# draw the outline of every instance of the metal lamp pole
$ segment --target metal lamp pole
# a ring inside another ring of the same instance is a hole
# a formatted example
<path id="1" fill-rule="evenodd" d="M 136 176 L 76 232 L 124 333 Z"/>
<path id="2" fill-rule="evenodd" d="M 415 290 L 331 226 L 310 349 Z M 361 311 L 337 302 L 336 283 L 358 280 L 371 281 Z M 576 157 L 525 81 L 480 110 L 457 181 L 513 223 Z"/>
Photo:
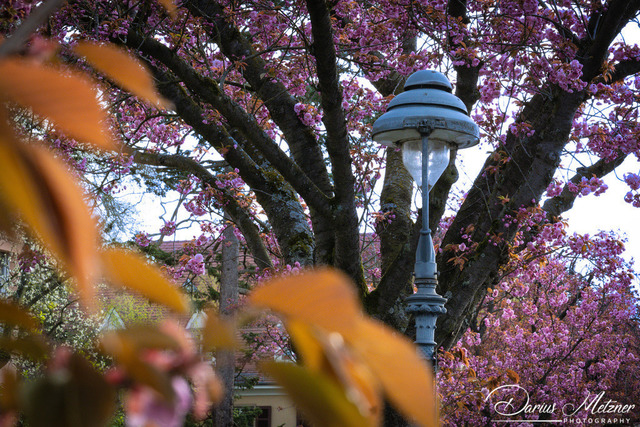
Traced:
<path id="1" fill-rule="evenodd" d="M 422 133 L 422 199 L 422 226 L 417 247 L 414 273 L 417 292 L 406 299 L 407 307 L 407 312 L 414 314 L 416 323 L 416 344 L 422 351 L 426 359 L 432 363 L 433 369 L 437 370 L 437 364 L 435 334 L 436 322 L 439 315 L 446 313 L 445 303 L 447 299 L 436 293 L 437 282 L 437 266 L 435 260 L 435 252 L 429 222 L 429 201 L 428 168 L 429 148 L 428 141 L 431 130 Z"/>
<path id="2" fill-rule="evenodd" d="M 434 337 L 437 317 L 446 312 L 445 305 L 447 300 L 436 292 L 437 282 L 437 271 L 435 255 L 429 222 L 429 191 L 449 163 L 449 147 L 464 148 L 476 145 L 479 141 L 479 128 L 469 117 L 465 104 L 452 93 L 452 86 L 447 77 L 437 71 L 423 70 L 410 75 L 404 86 L 404 92 L 395 97 L 390 103 L 385 114 L 377 119 L 372 128 L 373 139 L 383 145 L 399 147 L 403 150 L 403 160 L 406 167 L 421 187 L 422 195 L 422 223 L 416 256 L 415 271 L 415 283 L 418 291 L 407 298 L 407 312 L 413 313 L 416 321 L 416 343 L 429 361 L 436 367 L 436 343 Z"/>

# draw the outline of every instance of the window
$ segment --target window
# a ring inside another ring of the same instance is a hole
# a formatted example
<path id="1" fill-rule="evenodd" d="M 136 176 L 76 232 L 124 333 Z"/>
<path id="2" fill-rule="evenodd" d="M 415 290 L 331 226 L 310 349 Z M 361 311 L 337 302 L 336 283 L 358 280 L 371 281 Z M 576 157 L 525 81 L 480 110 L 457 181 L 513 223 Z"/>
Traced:
<path id="1" fill-rule="evenodd" d="M 234 419 L 237 426 L 244 427 L 271 427 L 271 406 L 236 406 L 234 409 Z"/>
<path id="2" fill-rule="evenodd" d="M 9 278 L 9 253 L 7 252 L 0 252 L 0 280 L 5 281 Z"/>
<path id="3" fill-rule="evenodd" d="M 116 330 L 125 329 L 125 325 L 121 317 L 115 308 L 116 307 L 112 307 L 104 318 L 99 330 L 102 332 L 112 331 Z"/>
<path id="4" fill-rule="evenodd" d="M 10 265 L 9 252 L 0 252 L 0 295 L 7 296 L 10 294 L 9 290 L 10 268 L 9 270 Z"/>
<path id="5" fill-rule="evenodd" d="M 254 427 L 271 427 L 271 406 L 267 406 L 263 407 L 259 407 L 260 412 L 257 416 L 254 421 Z"/>

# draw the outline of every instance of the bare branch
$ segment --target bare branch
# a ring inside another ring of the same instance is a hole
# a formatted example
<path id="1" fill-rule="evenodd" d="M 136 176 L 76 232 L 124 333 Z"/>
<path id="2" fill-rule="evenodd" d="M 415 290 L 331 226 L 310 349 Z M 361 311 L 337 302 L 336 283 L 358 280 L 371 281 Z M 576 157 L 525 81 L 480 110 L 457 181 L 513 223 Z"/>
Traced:
<path id="1" fill-rule="evenodd" d="M 267 107 L 274 121 L 282 131 L 291 149 L 293 157 L 298 164 L 325 195 L 332 196 L 332 187 L 324 163 L 323 155 L 313 130 L 301 122 L 294 109 L 296 101 L 289 93 L 282 83 L 270 77 L 264 60 L 260 57 L 252 46 L 234 25 L 226 20 L 223 7 L 215 1 L 205 0 L 189 0 L 182 2 L 193 14 L 207 20 L 211 24 L 204 27 L 209 33 L 211 40 L 217 42 L 223 52 L 232 62 L 244 64 L 241 68 L 244 77 Z"/>

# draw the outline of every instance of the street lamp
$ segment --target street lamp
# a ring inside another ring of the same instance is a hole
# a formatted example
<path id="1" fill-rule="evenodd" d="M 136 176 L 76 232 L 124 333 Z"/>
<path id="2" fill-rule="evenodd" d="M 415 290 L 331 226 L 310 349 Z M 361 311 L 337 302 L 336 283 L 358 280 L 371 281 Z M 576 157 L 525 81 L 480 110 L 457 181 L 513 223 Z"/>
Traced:
<path id="1" fill-rule="evenodd" d="M 429 225 L 429 192 L 448 165 L 450 149 L 471 147 L 479 142 L 479 128 L 469 117 L 465 104 L 452 93 L 452 86 L 448 79 L 441 73 L 429 70 L 422 70 L 411 75 L 405 83 L 404 92 L 395 97 L 390 103 L 385 114 L 376 120 L 372 128 L 373 139 L 384 145 L 402 148 L 403 162 L 422 192 L 422 225 L 416 254 L 415 277 L 417 292 L 407 298 L 407 312 L 414 313 L 416 321 L 416 343 L 428 360 L 436 367 L 436 343 L 434 339 L 436 321 L 439 315 L 445 313 L 446 298 L 437 294 L 437 269 L 435 261 L 435 253 Z"/>

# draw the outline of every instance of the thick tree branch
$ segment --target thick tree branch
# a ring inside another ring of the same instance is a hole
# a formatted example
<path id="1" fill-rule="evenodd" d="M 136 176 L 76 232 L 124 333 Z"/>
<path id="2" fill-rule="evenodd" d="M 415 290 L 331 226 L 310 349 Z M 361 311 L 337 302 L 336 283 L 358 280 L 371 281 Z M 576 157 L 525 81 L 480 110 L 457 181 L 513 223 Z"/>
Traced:
<path id="1" fill-rule="evenodd" d="M 233 62 L 240 65 L 238 69 L 242 72 L 243 76 L 267 108 L 273 120 L 282 132 L 291 152 L 293 158 L 298 165 L 315 184 L 322 193 L 329 197 L 333 197 L 333 186 L 327 171 L 321 145 L 316 138 L 315 131 L 301 121 L 295 110 L 296 101 L 281 82 L 271 77 L 266 63 L 236 27 L 226 19 L 224 9 L 218 2 L 207 0 L 190 0 L 182 2 L 193 14 L 207 21 L 205 28 L 211 39 L 218 44 L 223 54 Z M 315 207 L 311 206 L 311 219 L 313 227 L 317 234 L 314 258 L 317 262 L 334 264 L 335 258 L 335 235 L 333 225 L 334 216 L 327 216 L 316 211 Z"/>
<path id="2" fill-rule="evenodd" d="M 193 14 L 207 20 L 209 24 L 205 28 L 209 32 L 211 39 L 219 45 L 223 53 L 233 62 L 243 62 L 241 69 L 244 77 L 267 107 L 274 121 L 283 133 L 290 147 L 294 159 L 324 194 L 331 196 L 332 188 L 324 163 L 322 152 L 313 130 L 301 122 L 294 109 L 296 101 L 289 93 L 283 84 L 269 76 L 266 64 L 236 27 L 225 19 L 223 7 L 215 1 L 205 0 L 190 0 L 182 2 Z"/>
<path id="3" fill-rule="evenodd" d="M 580 93 L 569 94 L 556 90 L 555 96 L 550 99 L 539 94 L 525 107 L 518 120 L 530 122 L 536 131 L 532 137 L 517 137 L 509 132 L 505 145 L 497 150 L 486 162 L 484 170 L 477 179 L 443 240 L 442 247 L 444 251 L 439 258 L 441 294 L 448 298 L 447 314 L 440 318 L 437 335 L 438 341 L 448 347 L 454 344 L 465 329 L 469 318 L 501 264 L 505 259 L 507 244 L 515 235 L 516 227 L 510 227 L 504 220 L 506 215 L 513 215 L 522 207 L 530 206 L 538 200 L 550 182 L 558 165 L 561 152 L 568 139 L 575 113 L 585 97 Z M 461 230 L 466 230 L 477 246 L 462 270 L 447 261 L 457 255 L 451 251 L 463 242 Z"/>
<path id="4" fill-rule="evenodd" d="M 352 169 L 352 160 L 349 145 L 345 114 L 342 105 L 343 98 L 339 80 L 331 20 L 325 0 L 311 0 L 306 3 L 311 18 L 313 41 L 313 53 L 316 59 L 316 66 L 323 111 L 323 120 L 327 133 L 326 147 L 332 166 L 337 213 L 334 218 L 336 226 L 336 244 L 335 265 L 342 269 L 355 280 L 362 294 L 366 294 L 366 289 L 360 253 L 358 219 L 355 202 L 355 179 Z"/>
<path id="5" fill-rule="evenodd" d="M 266 183 L 261 170 L 256 164 L 242 149 L 223 127 L 203 122 L 204 112 L 193 100 L 177 82 L 173 77 L 155 67 L 151 67 L 158 83 L 158 89 L 163 96 L 172 101 L 179 116 L 223 156 L 230 166 L 239 169 L 246 183 L 257 189 L 265 189 Z"/>
<path id="6" fill-rule="evenodd" d="M 216 82 L 199 74 L 173 51 L 161 43 L 150 38 L 144 38 L 137 32 L 131 29 L 127 37 L 127 45 L 138 50 L 145 55 L 161 62 L 183 81 L 191 93 L 208 103 L 225 117 L 231 126 L 242 132 L 245 136 L 283 176 L 294 188 L 311 208 L 328 217 L 332 215 L 330 208 L 330 199 L 322 193 L 301 168 L 289 158 L 258 124 L 254 116 L 249 115 L 246 111 L 224 93 Z"/>
<path id="7" fill-rule="evenodd" d="M 409 285 L 413 269 L 421 221 L 421 212 L 417 222 L 411 226 L 405 223 L 411 224 L 408 210 L 411 202 L 412 182 L 402 164 L 400 152 L 394 149 L 387 149 L 387 168 L 394 172 L 385 174 L 385 184 L 381 198 L 381 211 L 392 211 L 395 217 L 391 224 L 378 227 L 381 240 L 381 252 L 386 256 L 382 259 L 383 275 L 378 286 L 368 299 L 367 304 L 369 311 L 374 312 L 383 320 L 401 330 L 405 328 L 409 319 L 404 314 L 403 299 L 413 291 Z M 458 175 L 455 165 L 456 151 L 451 154 L 449 165 L 430 193 L 430 229 L 436 230 L 446 207 L 446 203 L 451 187 L 457 180 Z M 469 67 L 461 66 L 456 68 L 458 72 L 458 82 L 456 86 L 456 95 L 462 99 L 470 110 L 479 97 L 477 82 L 479 67 Z M 466 1 L 451 0 L 448 11 L 453 17 L 466 14 Z M 404 178 L 408 183 L 395 182 Z"/>
<path id="8" fill-rule="evenodd" d="M 411 203 L 413 191 L 413 181 L 410 175 L 403 165 L 401 151 L 394 147 L 389 147 L 386 151 L 386 169 L 383 186 L 380 198 L 380 213 L 384 215 L 383 219 L 376 224 L 376 232 L 380 238 L 381 269 L 382 275 L 377 287 L 367 297 L 365 304 L 368 311 L 387 323 L 394 326 L 399 330 L 403 330 L 406 326 L 402 312 L 397 310 L 398 300 L 402 301 L 412 290 L 410 284 L 415 258 L 415 246 L 410 243 L 414 224 L 411 219 Z M 418 226 L 418 233 L 413 233 L 415 238 L 420 231 Z"/>
<path id="9" fill-rule="evenodd" d="M 476 66 L 472 66 L 469 64 L 458 65 L 454 66 L 457 76 L 456 88 L 455 95 L 463 101 L 466 107 L 468 112 L 471 112 L 474 105 L 480 98 L 480 93 L 477 87 L 479 74 L 482 65 L 481 63 Z M 447 13 L 453 22 L 453 26 L 456 30 L 458 26 L 467 24 L 469 20 L 467 13 L 467 0 L 449 0 L 447 7 Z M 471 44 L 469 37 L 465 35 L 462 41 L 467 46 Z M 456 38 L 450 33 L 448 42 L 453 44 Z"/>
<path id="10" fill-rule="evenodd" d="M 343 98 L 339 80 L 331 20 L 326 4 L 323 0 L 315 1 L 311 0 L 306 3 L 311 17 L 313 41 L 313 54 L 316 59 L 316 67 L 319 84 L 319 89 L 323 111 L 323 120 L 327 133 L 327 140 L 326 145 L 333 168 L 335 190 L 338 204 L 353 202 L 355 178 L 351 170 L 351 161 L 345 115 L 342 106 Z"/>
<path id="11" fill-rule="evenodd" d="M 640 8 L 640 0 L 613 0 L 607 6 L 605 11 L 594 12 L 590 18 L 588 25 L 588 40 L 584 40 L 581 48 L 575 56 L 583 65 L 583 73 L 582 80 L 589 82 L 601 72 L 602 63 L 608 54 L 608 49 L 610 45 L 627 23 L 637 15 Z"/>
<path id="12" fill-rule="evenodd" d="M 600 76 L 593 82 L 597 83 L 599 82 L 608 83 L 619 82 L 623 81 L 626 77 L 640 73 L 640 60 L 636 59 L 637 60 L 627 60 L 621 61 L 615 65 L 613 70 L 608 76 L 608 82 L 605 76 Z"/>
<path id="13" fill-rule="evenodd" d="M 37 9 L 29 15 L 27 19 L 22 23 L 15 32 L 0 44 L 0 58 L 18 52 L 41 25 L 52 15 L 55 10 L 63 4 L 65 0 L 49 0 L 39 5 Z"/>
<path id="14" fill-rule="evenodd" d="M 376 232 L 380 238 L 381 269 L 382 276 L 375 290 L 368 295 L 365 301 L 365 306 L 369 313 L 400 330 L 405 330 L 408 321 L 404 311 L 404 299 L 412 292 L 411 281 L 419 232 L 421 220 L 413 224 L 411 217 L 411 204 L 413 192 L 413 181 L 403 164 L 401 151 L 396 147 L 387 147 L 386 154 L 385 175 L 380 200 L 380 212 L 390 217 L 391 221 L 380 221 L 376 226 Z M 385 78 L 371 82 L 383 96 L 400 93 L 406 77 L 394 70 Z M 404 54 L 417 51 L 417 39 L 413 36 L 404 38 L 402 44 Z M 384 55 L 375 51 L 374 55 L 384 62 Z"/>
<path id="15" fill-rule="evenodd" d="M 258 202 L 264 209 L 269 218 L 286 262 L 292 265 L 296 263 L 303 265 L 312 265 L 314 248 L 313 234 L 306 221 L 306 215 L 298 198 L 291 186 L 272 167 L 260 168 L 246 152 L 241 149 L 237 141 L 224 128 L 203 122 L 204 112 L 170 76 L 156 68 L 152 68 L 157 80 L 161 94 L 173 102 L 176 110 L 186 124 L 190 125 L 201 137 L 222 154 L 230 166 L 238 169 L 243 179 L 255 193 Z M 298 225 L 291 228 L 291 223 Z"/>
<path id="16" fill-rule="evenodd" d="M 412 290 L 408 285 L 411 279 L 421 220 L 412 226 L 408 214 L 411 200 L 412 182 L 402 164 L 400 153 L 393 149 L 388 149 L 385 179 L 381 201 L 381 212 L 393 212 L 395 219 L 389 224 L 383 224 L 378 229 L 381 241 L 381 253 L 385 255 L 382 264 L 383 274 L 377 288 L 367 299 L 367 306 L 370 312 L 376 312 L 380 318 L 400 329 L 404 329 L 407 320 L 401 302 Z M 455 164 L 456 152 L 451 153 L 450 162 L 443 175 L 431 191 L 430 200 L 430 228 L 436 231 L 446 206 L 446 202 L 451 188 L 458 176 Z M 456 86 L 456 95 L 462 99 L 469 111 L 479 98 L 477 83 L 480 66 L 475 67 L 457 66 L 458 80 Z M 399 89 L 404 77 L 393 71 L 387 79 L 372 83 L 385 97 Z M 460 18 L 466 20 L 466 0 L 451 0 L 448 7 L 448 12 L 456 21 Z M 405 53 L 416 51 L 416 38 L 404 40 L 403 49 Z M 408 177 L 406 184 L 398 181 L 404 176 Z"/>
<path id="17" fill-rule="evenodd" d="M 518 123 L 529 123 L 535 132 L 532 136 L 516 136 L 509 132 L 505 144 L 497 149 L 489 158 L 444 238 L 442 245 L 444 252 L 438 258 L 441 293 L 450 300 L 446 305 L 448 312 L 438 320 L 437 341 L 448 347 L 452 346 L 466 329 L 475 309 L 506 257 L 508 246 L 517 228 L 504 221 L 507 215 L 513 216 L 520 208 L 535 205 L 548 185 L 559 162 L 561 153 L 568 140 L 577 108 L 588 98 L 586 92 L 567 93 L 552 84 L 544 91 L 534 96 L 517 118 Z M 598 25 L 590 29 L 593 39 L 584 40 L 576 56 L 583 64 L 583 80 L 590 81 L 601 72 L 601 63 L 608 53 L 608 46 L 621 29 L 637 12 L 640 0 L 630 2 L 615 0 L 602 15 Z M 470 234 L 475 246 L 462 270 L 447 261 L 455 256 L 454 249 L 465 240 L 460 237 L 462 233 Z"/>

